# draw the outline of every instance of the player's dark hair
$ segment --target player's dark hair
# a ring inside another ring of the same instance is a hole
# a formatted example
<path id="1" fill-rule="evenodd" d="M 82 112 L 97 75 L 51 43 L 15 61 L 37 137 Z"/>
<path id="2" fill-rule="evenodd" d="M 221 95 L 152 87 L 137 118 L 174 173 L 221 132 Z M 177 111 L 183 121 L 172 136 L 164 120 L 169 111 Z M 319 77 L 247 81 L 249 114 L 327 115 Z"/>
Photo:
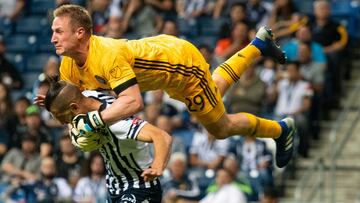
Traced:
<path id="1" fill-rule="evenodd" d="M 45 108 L 49 111 L 52 104 L 61 91 L 66 85 L 66 83 L 61 83 L 58 79 L 58 77 L 52 77 L 54 78 L 49 78 L 50 86 L 45 98 L 44 105 L 45 103 Z"/>

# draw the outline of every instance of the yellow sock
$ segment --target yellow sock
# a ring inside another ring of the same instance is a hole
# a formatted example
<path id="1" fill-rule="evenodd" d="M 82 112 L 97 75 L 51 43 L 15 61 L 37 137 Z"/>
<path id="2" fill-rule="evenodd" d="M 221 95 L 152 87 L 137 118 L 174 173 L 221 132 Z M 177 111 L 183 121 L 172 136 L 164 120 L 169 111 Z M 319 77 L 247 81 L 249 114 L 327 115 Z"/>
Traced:
<path id="1" fill-rule="evenodd" d="M 260 50 L 253 45 L 250 44 L 235 54 L 215 69 L 214 73 L 218 74 L 222 77 L 227 81 L 229 85 L 231 85 L 237 81 L 245 70 L 251 65 L 255 58 L 256 58 L 261 55 L 261 54 Z"/>
<path id="2" fill-rule="evenodd" d="M 250 123 L 250 129 L 249 135 L 252 136 L 264 138 L 277 138 L 280 136 L 281 132 L 281 127 L 279 123 L 273 120 L 264 119 L 264 118 L 257 117 L 254 115 L 247 113 L 241 113 L 243 114 L 249 119 Z"/>

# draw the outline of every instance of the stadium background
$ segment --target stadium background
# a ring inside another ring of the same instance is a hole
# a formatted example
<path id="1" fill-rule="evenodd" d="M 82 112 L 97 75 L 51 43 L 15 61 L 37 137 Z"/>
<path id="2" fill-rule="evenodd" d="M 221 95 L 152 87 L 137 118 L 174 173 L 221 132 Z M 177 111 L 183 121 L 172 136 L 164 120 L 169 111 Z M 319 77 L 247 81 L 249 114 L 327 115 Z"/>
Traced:
<path id="1" fill-rule="evenodd" d="M 0 155 L 1 167 L 0 202 L 34 202 L 34 199 L 26 199 L 26 194 L 37 189 L 32 183 L 40 177 L 40 161 L 50 156 L 55 162 L 56 177 L 62 177 L 66 181 L 42 188 L 58 187 L 58 192 L 52 193 L 48 190 L 40 195 L 45 201 L 84 202 L 101 202 L 105 194 L 101 185 L 93 197 L 80 195 L 86 187 L 79 185 L 79 179 L 90 176 L 90 161 L 96 154 L 86 154 L 72 148 L 67 137 L 65 127 L 56 123 L 46 111 L 31 105 L 32 99 L 36 93 L 44 93 L 48 87 L 45 76 L 57 73 L 60 59 L 54 52 L 54 48 L 50 41 L 52 10 L 64 2 L 86 6 L 92 14 L 95 34 L 118 38 L 134 39 L 163 33 L 175 35 L 189 40 L 199 47 L 213 69 L 226 58 L 246 45 L 253 38 L 256 28 L 265 24 L 272 28 L 280 44 L 284 47 L 292 43 L 304 24 L 309 23 L 313 40 L 326 47 L 314 24 L 315 14 L 312 0 L 270 0 L 246 1 L 200 0 L 196 1 L 178 0 L 112 0 L 56 0 L 0 0 Z M 252 202 L 261 202 L 263 192 L 279 196 L 279 202 L 360 202 L 358 165 L 359 139 L 356 135 L 358 131 L 359 115 L 359 61 L 360 13 L 359 0 L 330 0 L 331 18 L 345 27 L 348 38 L 346 46 L 335 53 L 326 53 L 326 61 L 312 59 L 308 61 L 301 57 L 295 58 L 303 68 L 307 65 L 328 67 L 309 78 L 297 72 L 299 78 L 307 79 L 312 89 L 302 90 L 303 97 L 310 101 L 310 106 L 303 102 L 290 108 L 303 109 L 297 114 L 301 127 L 296 156 L 292 163 L 284 169 L 278 169 L 273 164 L 274 143 L 269 140 L 254 141 L 237 136 L 226 141 L 211 141 L 199 137 L 208 137 L 189 116 L 184 106 L 157 92 L 144 94 L 146 108 L 140 116 L 171 133 L 175 139 L 173 154 L 186 155 L 187 177 L 195 177 L 200 193 L 187 199 L 197 200 L 210 192 L 215 183 L 216 169 L 226 167 L 233 169 L 237 165 L 236 182 L 241 192 Z M 280 66 L 270 59 L 262 59 L 247 71 L 239 82 L 224 98 L 230 112 L 245 111 L 271 118 L 284 116 L 276 105 L 281 102 L 274 92 L 280 82 L 292 74 L 286 66 Z M 22 143 L 27 140 L 35 142 L 36 148 L 31 156 L 37 157 L 32 166 L 25 160 L 10 173 L 4 169 L 4 162 L 16 164 L 9 154 L 24 156 Z M 171 190 L 171 173 L 167 170 L 164 175 L 164 196 L 167 202 L 175 202 L 167 192 Z M 251 143 L 256 143 L 257 149 L 253 158 L 245 149 L 253 149 Z M 180 187 L 190 188 L 195 186 L 191 182 Z M 252 2 L 261 2 L 258 7 L 252 6 Z M 279 95 L 286 90 L 279 88 Z M 100 165 L 99 176 L 103 178 Z M 328 36 L 336 36 L 336 31 Z M 333 54 L 337 58 L 333 64 Z M 333 42 L 340 39 L 334 37 Z M 300 53 L 310 53 L 306 50 Z M 38 191 L 34 197 L 39 197 Z"/>

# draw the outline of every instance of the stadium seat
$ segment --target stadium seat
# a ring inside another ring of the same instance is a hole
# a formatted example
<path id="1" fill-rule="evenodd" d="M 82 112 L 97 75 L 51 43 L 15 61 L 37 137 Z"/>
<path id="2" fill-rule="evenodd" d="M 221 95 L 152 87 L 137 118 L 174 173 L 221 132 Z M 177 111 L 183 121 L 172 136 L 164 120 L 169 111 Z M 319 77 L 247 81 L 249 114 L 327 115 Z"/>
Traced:
<path id="1" fill-rule="evenodd" d="M 30 14 L 45 15 L 50 11 L 48 10 L 55 9 L 55 1 L 53 0 L 32 0 L 30 5 L 30 9 L 29 10 Z"/>
<path id="2" fill-rule="evenodd" d="M 332 15 L 339 15 L 341 14 L 346 15 L 350 15 L 351 10 L 351 1 L 349 0 L 332 0 L 331 3 L 331 11 Z"/>
<path id="3" fill-rule="evenodd" d="M 296 8 L 302 13 L 304 13 L 310 15 L 310 16 L 313 15 L 313 2 L 315 1 L 311 0 L 295 0 L 293 1 Z"/>
<path id="4" fill-rule="evenodd" d="M 35 54 L 27 57 L 26 64 L 26 71 L 29 72 L 42 72 L 43 69 L 48 60 L 51 55 L 49 54 Z"/>
<path id="5" fill-rule="evenodd" d="M 5 38 L 5 42 L 7 49 L 8 52 L 23 53 L 35 52 L 36 44 L 37 39 L 35 35 L 31 35 L 15 34 L 16 35 L 12 35 Z"/>
<path id="6" fill-rule="evenodd" d="M 332 18 L 344 25 L 347 29 L 348 32 L 351 37 L 355 38 L 359 38 L 360 36 L 359 32 L 360 30 L 359 24 L 360 22 L 360 7 L 358 3 L 353 3 L 353 1 L 347 0 L 332 0 L 331 9 L 332 14 Z"/>
<path id="7" fill-rule="evenodd" d="M 216 43 L 218 38 L 217 36 L 198 36 L 196 37 L 190 38 L 189 41 L 191 41 L 194 45 L 198 47 L 202 45 L 206 45 L 210 47 L 212 49 L 214 49 L 216 47 Z"/>
<path id="8" fill-rule="evenodd" d="M 142 37 L 140 35 L 133 33 L 128 33 L 124 34 L 125 35 L 121 38 L 132 40 L 136 39 L 140 39 Z"/>
<path id="9" fill-rule="evenodd" d="M 177 19 L 177 22 L 179 30 L 179 34 L 181 35 L 185 35 L 187 37 L 197 36 L 199 32 L 198 33 L 198 29 L 197 24 L 195 20 L 190 20 L 180 19 L 181 18 Z"/>
<path id="10" fill-rule="evenodd" d="M 13 31 L 13 25 L 10 21 L 3 18 L 0 18 L 0 34 L 6 36 L 10 35 Z"/>
<path id="11" fill-rule="evenodd" d="M 23 72 L 25 70 L 25 66 L 26 64 L 24 56 L 22 54 L 10 53 L 6 53 L 5 56 L 6 59 L 12 64 L 16 67 L 19 72 Z"/>
<path id="12" fill-rule="evenodd" d="M 16 29 L 15 29 L 18 34 L 40 34 L 44 33 L 49 32 L 50 28 L 47 18 L 43 17 L 33 16 L 29 17 L 24 17 L 18 20 L 16 24 Z"/>
<path id="13" fill-rule="evenodd" d="M 50 53 L 48 54 L 54 53 L 55 55 L 55 47 L 51 42 L 51 35 L 47 35 L 42 37 L 38 40 L 37 46 L 37 50 L 40 52 L 45 53 Z"/>
<path id="14" fill-rule="evenodd" d="M 31 72 L 33 73 L 26 73 L 22 75 L 24 80 L 24 87 L 23 89 L 27 90 L 31 90 L 40 73 L 41 72 L 34 73 L 36 72 Z"/>
<path id="15" fill-rule="evenodd" d="M 200 31 L 201 35 L 212 36 L 218 36 L 219 33 L 221 29 L 221 26 L 225 23 L 227 19 L 223 18 L 217 19 L 215 20 L 209 17 L 202 17 L 200 18 L 199 19 Z"/>

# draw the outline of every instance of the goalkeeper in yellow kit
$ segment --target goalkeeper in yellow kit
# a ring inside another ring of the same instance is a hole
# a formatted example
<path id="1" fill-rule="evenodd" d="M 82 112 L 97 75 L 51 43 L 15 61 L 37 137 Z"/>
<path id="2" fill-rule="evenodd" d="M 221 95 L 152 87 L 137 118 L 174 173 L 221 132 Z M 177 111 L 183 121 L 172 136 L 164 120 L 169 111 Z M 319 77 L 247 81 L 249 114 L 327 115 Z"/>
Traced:
<path id="1" fill-rule="evenodd" d="M 285 63 L 285 55 L 273 42 L 271 31 L 265 28 L 260 28 L 254 40 L 245 48 L 237 53 L 218 67 L 211 76 L 209 66 L 197 48 L 187 41 L 172 36 L 162 35 L 136 40 L 119 40 L 92 35 L 92 22 L 90 16 L 84 8 L 74 5 L 64 5 L 54 10 L 54 20 L 52 26 L 53 33 L 51 41 L 55 46 L 57 54 L 64 56 L 61 63 L 60 72 L 61 79 L 72 83 L 78 86 L 83 90 L 113 90 L 118 96 L 114 103 L 108 108 L 101 112 L 97 111 L 90 112 L 83 116 L 83 125 L 75 125 L 79 132 L 85 133 L 113 123 L 137 113 L 143 109 L 143 101 L 141 95 L 141 91 L 161 89 L 168 93 L 172 98 L 182 101 L 186 104 L 191 115 L 195 116 L 204 127 L 218 139 L 223 139 L 233 135 L 248 135 L 267 138 L 274 138 L 277 145 L 276 162 L 279 167 L 285 166 L 292 157 L 294 134 L 296 130 L 293 119 L 287 118 L 279 122 L 265 119 L 246 113 L 227 114 L 222 100 L 222 96 L 232 84 L 236 82 L 244 71 L 256 57 L 263 55 L 272 57 L 281 63 Z M 34 101 L 39 104 L 43 103 L 44 96 L 39 95 Z"/>

